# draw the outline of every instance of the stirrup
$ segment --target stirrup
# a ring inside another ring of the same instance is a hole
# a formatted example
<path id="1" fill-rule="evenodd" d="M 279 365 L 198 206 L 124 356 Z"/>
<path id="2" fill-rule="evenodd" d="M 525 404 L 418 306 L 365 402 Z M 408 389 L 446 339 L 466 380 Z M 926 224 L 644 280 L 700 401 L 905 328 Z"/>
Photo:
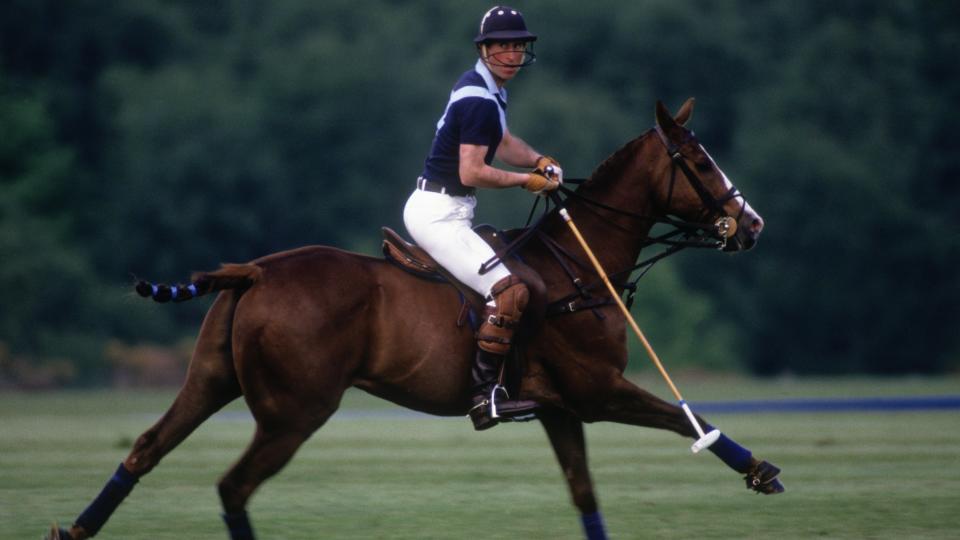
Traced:
<path id="1" fill-rule="evenodd" d="M 509 394 L 503 386 L 499 384 L 495 384 L 492 389 L 490 393 L 489 402 L 491 415 L 489 416 L 493 419 L 499 419 L 500 417 L 497 411 L 497 408 L 495 396 L 498 390 L 502 390 L 507 399 L 509 399 Z"/>
<path id="2" fill-rule="evenodd" d="M 524 412 L 516 412 L 510 413 L 509 408 L 506 416 L 500 414 L 497 407 L 496 394 L 498 390 L 502 391 L 502 398 L 506 399 L 508 403 L 512 403 L 518 405 L 523 402 L 510 402 L 510 397 L 508 391 L 502 385 L 496 384 L 491 392 L 489 400 L 484 400 L 489 402 L 491 409 L 491 419 L 501 422 L 526 422 L 537 418 L 535 408 L 527 410 Z M 533 407 L 539 407 L 535 403 Z"/>
<path id="3" fill-rule="evenodd" d="M 484 399 L 471 407 L 468 411 L 468 416 L 472 416 L 475 411 L 480 410 L 484 407 L 490 404 L 490 402 L 488 399 Z"/>
<path id="4" fill-rule="evenodd" d="M 490 416 L 491 420 L 501 418 L 497 412 L 495 396 L 498 389 L 503 390 L 504 394 L 509 398 L 509 395 L 504 387 L 498 384 L 492 389 L 488 398 L 477 403 L 469 409 L 468 413 L 471 413 L 476 410 L 489 405 L 491 413 Z"/>

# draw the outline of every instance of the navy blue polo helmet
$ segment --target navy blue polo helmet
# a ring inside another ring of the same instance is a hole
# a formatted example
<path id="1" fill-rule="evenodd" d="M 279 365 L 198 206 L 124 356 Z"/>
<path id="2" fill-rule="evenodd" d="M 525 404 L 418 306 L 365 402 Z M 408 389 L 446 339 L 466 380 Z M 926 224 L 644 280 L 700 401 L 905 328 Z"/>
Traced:
<path id="1" fill-rule="evenodd" d="M 505 6 L 495 6 L 485 13 L 481 21 L 479 33 L 473 42 L 478 45 L 498 41 L 520 41 L 529 42 L 536 41 L 537 36 L 527 30 L 522 13 L 515 9 Z"/>

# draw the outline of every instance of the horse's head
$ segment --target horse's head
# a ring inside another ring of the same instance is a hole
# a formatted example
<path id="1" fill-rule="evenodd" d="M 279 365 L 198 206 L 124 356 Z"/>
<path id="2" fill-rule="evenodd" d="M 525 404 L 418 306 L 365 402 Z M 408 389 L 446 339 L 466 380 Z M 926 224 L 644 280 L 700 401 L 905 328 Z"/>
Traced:
<path id="1" fill-rule="evenodd" d="M 685 221 L 711 225 L 718 236 L 726 238 L 724 251 L 734 251 L 750 249 L 754 246 L 764 225 L 762 218 L 753 209 L 699 142 L 693 132 L 684 127 L 692 114 L 694 100 L 690 97 L 673 118 L 659 100 L 656 106 L 656 124 L 655 131 L 663 147 L 663 159 L 656 160 L 654 165 L 655 191 L 655 200 L 663 213 L 673 215 Z"/>

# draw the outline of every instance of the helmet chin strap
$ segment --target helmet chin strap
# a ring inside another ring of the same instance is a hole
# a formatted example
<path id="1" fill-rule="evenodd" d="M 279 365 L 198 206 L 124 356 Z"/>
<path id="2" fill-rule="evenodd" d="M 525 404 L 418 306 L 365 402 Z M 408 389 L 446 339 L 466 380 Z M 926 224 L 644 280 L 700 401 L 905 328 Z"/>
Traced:
<path id="1" fill-rule="evenodd" d="M 487 47 L 486 43 L 482 43 L 479 47 L 480 56 L 484 63 L 488 63 L 489 59 L 488 61 L 489 56 L 487 51 Z"/>

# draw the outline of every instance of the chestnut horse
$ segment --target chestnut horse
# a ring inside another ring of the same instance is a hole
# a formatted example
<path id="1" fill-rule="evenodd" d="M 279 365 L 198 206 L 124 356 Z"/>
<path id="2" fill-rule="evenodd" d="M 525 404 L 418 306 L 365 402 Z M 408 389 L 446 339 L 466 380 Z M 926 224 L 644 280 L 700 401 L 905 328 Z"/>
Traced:
<path id="1" fill-rule="evenodd" d="M 442 416 L 465 415 L 470 407 L 470 366 L 476 345 L 470 325 L 457 325 L 463 301 L 455 288 L 446 283 L 414 277 L 389 261 L 316 245 L 275 254 L 194 277 L 191 290 L 180 289 L 179 294 L 192 296 L 221 290 L 202 324 L 184 385 L 165 416 L 136 440 L 131 452 L 102 491 L 68 531 L 54 526 L 49 537 L 78 540 L 95 535 L 137 481 L 213 413 L 243 395 L 256 422 L 255 436 L 243 455 L 218 483 L 219 493 L 231 539 L 254 538 L 245 508 L 253 491 L 287 464 L 298 448 L 334 414 L 346 389 L 355 387 L 414 410 Z M 588 539 L 606 538 L 586 460 L 583 422 L 608 421 L 669 430 L 686 437 L 698 437 L 681 409 L 632 384 L 624 375 L 627 359 L 626 322 L 604 289 L 583 284 L 596 279 L 575 239 L 555 211 L 544 216 L 536 238 L 520 248 L 523 261 L 540 275 L 530 278 L 546 303 L 577 296 L 579 288 L 591 288 L 593 301 L 539 321 L 524 337 L 519 397 L 537 401 L 542 406 L 537 414 L 555 451 Z M 566 207 L 607 271 L 631 269 L 655 220 L 670 216 L 693 223 L 711 223 L 726 216 L 736 218 L 736 232 L 724 245 L 727 252 L 752 248 L 764 224 L 684 125 L 692 113 L 693 99 L 683 104 L 675 119 L 657 102 L 656 126 L 611 155 L 567 201 Z M 762 493 L 778 493 L 783 489 L 776 477 L 779 470 L 724 436 L 709 449 L 747 479 L 747 486 Z"/>

